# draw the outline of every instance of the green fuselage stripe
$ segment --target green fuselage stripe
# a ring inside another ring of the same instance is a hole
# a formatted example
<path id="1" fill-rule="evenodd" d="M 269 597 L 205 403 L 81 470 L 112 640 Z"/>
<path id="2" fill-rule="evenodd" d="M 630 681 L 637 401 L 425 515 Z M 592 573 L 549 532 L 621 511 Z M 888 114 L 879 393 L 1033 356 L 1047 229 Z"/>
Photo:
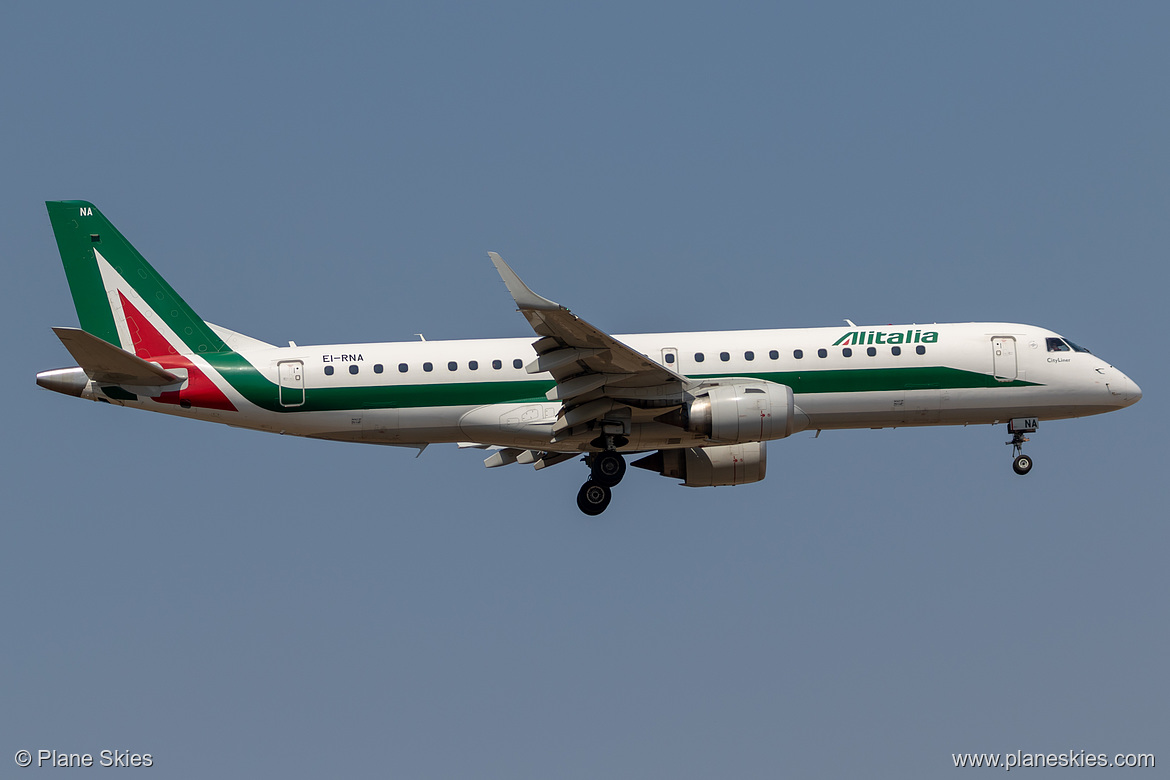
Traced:
<path id="1" fill-rule="evenodd" d="M 959 389 L 1033 386 L 1037 384 L 1020 380 L 1002 381 L 990 375 L 961 369 L 939 366 L 918 367 L 839 369 L 752 373 L 742 375 L 792 387 L 795 394 L 843 393 L 897 391 L 924 389 Z M 692 375 L 692 378 L 709 379 L 718 378 L 727 374 Z"/>
<path id="2" fill-rule="evenodd" d="M 555 385 L 551 380 L 534 380 L 371 385 L 354 387 L 306 387 L 304 405 L 286 408 L 280 404 L 278 386 L 264 377 L 238 353 L 204 356 L 235 389 L 256 406 L 275 412 L 334 411 L 360 409 L 413 408 L 436 406 L 477 406 L 501 403 L 544 402 L 546 392 Z M 907 367 L 903 368 L 839 369 L 734 374 L 738 377 L 764 380 L 790 386 L 796 394 L 842 393 L 1035 386 L 1036 383 L 1017 380 L 1001 381 L 990 375 L 948 367 Z M 696 379 L 717 379 L 727 374 L 691 375 Z"/>

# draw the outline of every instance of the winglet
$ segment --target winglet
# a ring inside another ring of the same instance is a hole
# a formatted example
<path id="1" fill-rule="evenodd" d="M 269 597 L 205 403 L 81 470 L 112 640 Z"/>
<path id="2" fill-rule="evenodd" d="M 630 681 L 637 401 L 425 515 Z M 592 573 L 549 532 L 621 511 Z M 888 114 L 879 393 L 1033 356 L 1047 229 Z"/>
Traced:
<path id="1" fill-rule="evenodd" d="M 489 252 L 488 254 L 517 305 L 520 310 L 561 310 L 562 306 L 535 293 L 525 284 L 497 253 Z"/>

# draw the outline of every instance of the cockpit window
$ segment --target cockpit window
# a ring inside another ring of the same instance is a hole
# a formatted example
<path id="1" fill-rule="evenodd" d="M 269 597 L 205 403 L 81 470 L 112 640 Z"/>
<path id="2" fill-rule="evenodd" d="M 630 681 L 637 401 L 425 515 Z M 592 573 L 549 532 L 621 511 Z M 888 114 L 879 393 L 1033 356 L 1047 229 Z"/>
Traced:
<path id="1" fill-rule="evenodd" d="M 1052 352 L 1064 352 L 1073 351 L 1090 354 L 1090 350 L 1074 343 L 1066 339 L 1051 337 L 1046 339 L 1047 343 L 1047 351 Z"/>

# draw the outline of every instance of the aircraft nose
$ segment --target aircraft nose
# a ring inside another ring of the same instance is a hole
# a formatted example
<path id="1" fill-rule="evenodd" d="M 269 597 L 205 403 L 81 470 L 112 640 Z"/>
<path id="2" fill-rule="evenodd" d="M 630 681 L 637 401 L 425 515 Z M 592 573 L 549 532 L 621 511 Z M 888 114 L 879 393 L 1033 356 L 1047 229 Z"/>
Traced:
<path id="1" fill-rule="evenodd" d="M 1127 376 L 1125 383 L 1127 391 L 1126 394 L 1126 400 L 1131 404 L 1135 403 L 1142 398 L 1142 392 L 1139 386 Z"/>

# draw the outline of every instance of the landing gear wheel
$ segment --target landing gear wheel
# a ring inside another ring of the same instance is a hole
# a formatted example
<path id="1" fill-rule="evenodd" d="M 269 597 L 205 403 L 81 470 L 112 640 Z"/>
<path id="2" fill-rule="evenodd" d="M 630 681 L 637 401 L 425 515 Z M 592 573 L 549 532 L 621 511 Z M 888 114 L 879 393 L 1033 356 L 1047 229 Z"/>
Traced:
<path id="1" fill-rule="evenodd" d="M 612 493 L 609 487 L 589 479 L 581 488 L 577 497 L 577 503 L 580 510 L 584 513 L 591 516 L 600 515 L 608 506 L 612 497 Z"/>
<path id="2" fill-rule="evenodd" d="M 593 457 L 591 468 L 592 481 L 607 487 L 613 487 L 620 483 L 626 471 L 626 464 L 622 455 L 612 451 L 598 452 Z"/>
<path id="3" fill-rule="evenodd" d="M 1032 459 L 1028 456 L 1021 454 L 1014 459 L 1013 468 L 1018 475 L 1025 475 L 1031 470 L 1033 463 Z"/>

